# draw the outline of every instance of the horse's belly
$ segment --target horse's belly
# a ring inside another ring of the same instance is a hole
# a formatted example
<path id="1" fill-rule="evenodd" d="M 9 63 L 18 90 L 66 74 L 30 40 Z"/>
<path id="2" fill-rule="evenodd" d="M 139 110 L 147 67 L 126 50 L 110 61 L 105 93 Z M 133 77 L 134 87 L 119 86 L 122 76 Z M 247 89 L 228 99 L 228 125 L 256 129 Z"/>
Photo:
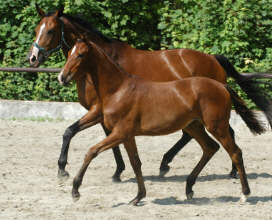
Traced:
<path id="1" fill-rule="evenodd" d="M 146 118 L 142 118 L 141 122 L 141 126 L 140 133 L 143 135 L 165 135 L 179 130 L 184 128 L 189 124 L 190 124 L 193 118 L 188 111 L 184 110 L 184 111 L 177 112 L 169 111 L 165 113 L 167 114 L 161 114 L 155 113 Z"/>

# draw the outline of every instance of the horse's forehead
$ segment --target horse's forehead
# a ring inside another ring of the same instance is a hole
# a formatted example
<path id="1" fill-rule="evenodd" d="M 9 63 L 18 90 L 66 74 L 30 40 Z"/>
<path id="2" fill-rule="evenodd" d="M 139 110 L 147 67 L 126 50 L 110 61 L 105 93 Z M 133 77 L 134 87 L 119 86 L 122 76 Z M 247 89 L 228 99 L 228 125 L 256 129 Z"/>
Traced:
<path id="1" fill-rule="evenodd" d="M 52 17 L 45 17 L 40 21 L 39 28 L 43 27 L 46 28 L 46 29 L 55 27 L 57 23 L 56 19 Z"/>

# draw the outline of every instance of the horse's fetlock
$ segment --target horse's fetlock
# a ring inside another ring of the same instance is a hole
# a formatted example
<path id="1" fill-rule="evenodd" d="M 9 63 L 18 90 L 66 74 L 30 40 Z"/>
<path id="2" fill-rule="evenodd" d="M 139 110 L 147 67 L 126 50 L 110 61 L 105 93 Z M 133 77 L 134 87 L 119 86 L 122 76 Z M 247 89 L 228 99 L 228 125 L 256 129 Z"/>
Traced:
<path id="1" fill-rule="evenodd" d="M 67 163 L 67 161 L 61 158 L 58 160 L 58 165 L 60 169 L 64 169 Z"/>

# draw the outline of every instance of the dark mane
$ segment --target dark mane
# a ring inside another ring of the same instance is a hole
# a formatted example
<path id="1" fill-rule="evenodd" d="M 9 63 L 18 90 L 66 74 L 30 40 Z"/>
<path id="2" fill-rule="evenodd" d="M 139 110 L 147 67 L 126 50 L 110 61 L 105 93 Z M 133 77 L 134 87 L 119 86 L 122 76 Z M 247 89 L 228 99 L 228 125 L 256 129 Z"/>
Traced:
<path id="1" fill-rule="evenodd" d="M 67 19 L 73 23 L 76 23 L 83 27 L 88 31 L 97 35 L 103 39 L 104 41 L 108 42 L 112 42 L 112 39 L 107 37 L 101 33 L 101 32 L 94 28 L 93 27 L 90 23 L 77 16 L 67 15 L 69 14 L 64 14 L 61 16 Z"/>

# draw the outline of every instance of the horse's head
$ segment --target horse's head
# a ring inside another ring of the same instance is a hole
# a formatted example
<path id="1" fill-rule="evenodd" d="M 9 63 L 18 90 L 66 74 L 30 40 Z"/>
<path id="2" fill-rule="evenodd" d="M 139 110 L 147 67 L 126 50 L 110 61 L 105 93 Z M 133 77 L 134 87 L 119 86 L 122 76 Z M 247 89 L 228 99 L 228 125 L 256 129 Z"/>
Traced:
<path id="1" fill-rule="evenodd" d="M 77 40 L 77 41 L 71 50 L 69 51 L 67 60 L 63 68 L 58 77 L 60 84 L 65 85 L 69 83 L 72 80 L 77 78 L 86 71 L 86 68 L 88 68 L 88 53 L 90 49 L 90 48 L 87 43 L 82 40 Z"/>
<path id="2" fill-rule="evenodd" d="M 32 46 L 29 56 L 29 61 L 31 66 L 38 67 L 41 63 L 45 61 L 48 56 L 53 52 L 61 48 L 62 40 L 63 24 L 59 17 L 62 16 L 63 12 L 63 6 L 59 9 L 53 13 L 46 15 L 42 9 L 37 5 L 36 4 L 36 9 L 41 18 L 41 20 L 35 30 L 36 34 L 36 38 Z"/>

